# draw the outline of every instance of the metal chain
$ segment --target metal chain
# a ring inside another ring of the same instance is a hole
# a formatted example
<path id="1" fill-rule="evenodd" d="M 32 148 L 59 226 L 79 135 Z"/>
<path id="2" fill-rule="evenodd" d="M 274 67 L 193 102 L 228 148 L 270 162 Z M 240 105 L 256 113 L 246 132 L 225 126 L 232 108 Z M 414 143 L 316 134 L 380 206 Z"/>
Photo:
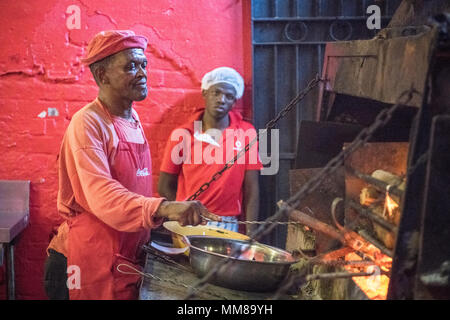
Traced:
<path id="1" fill-rule="evenodd" d="M 325 177 L 335 171 L 343 164 L 345 159 L 352 153 L 367 142 L 377 130 L 387 124 L 396 110 L 402 105 L 406 105 L 412 98 L 414 94 L 420 94 L 413 87 L 400 95 L 396 103 L 388 109 L 385 109 L 380 112 L 371 126 L 363 129 L 354 140 L 353 142 L 340 152 L 337 156 L 330 160 L 324 168 L 315 176 L 311 179 L 293 196 L 285 202 L 283 204 L 280 208 L 286 210 L 289 208 L 295 208 L 300 204 L 300 200 L 317 188 Z M 428 158 L 425 152 L 418 160 L 407 173 L 408 176 L 417 168 L 419 164 L 424 162 Z M 283 288 L 280 288 L 275 294 L 277 297 L 281 292 Z M 406 94 L 407 98 L 405 102 L 400 102 Z"/>
<path id="2" fill-rule="evenodd" d="M 371 126 L 367 127 L 360 131 L 360 132 L 351 144 L 350 144 L 335 157 L 329 161 L 325 167 L 313 178 L 303 185 L 301 189 L 292 197 L 285 202 L 291 207 L 298 207 L 300 199 L 309 194 L 319 186 L 325 176 L 327 176 L 337 170 L 347 157 L 357 149 L 364 145 L 373 135 L 377 130 L 387 124 L 391 119 L 393 114 L 401 105 L 405 105 L 411 100 L 414 93 L 419 93 L 415 90 L 411 89 L 402 93 L 398 99 L 396 104 L 387 109 L 382 110 L 375 119 Z M 406 94 L 408 99 L 402 103 L 401 101 Z"/>
<path id="3" fill-rule="evenodd" d="M 417 168 L 428 160 L 428 158 L 429 152 L 427 151 L 422 154 L 418 158 L 414 164 L 408 168 L 405 174 L 401 175 L 399 181 L 391 185 L 388 185 L 389 188 L 397 187 L 398 186 L 406 180 Z"/>
<path id="4" fill-rule="evenodd" d="M 261 134 L 264 134 L 275 126 L 277 122 L 292 110 L 295 105 L 299 102 L 313 89 L 322 81 L 317 73 L 315 78 L 310 81 L 304 89 L 281 110 L 276 117 L 269 121 L 261 133 L 256 132 L 256 137 L 237 153 L 235 157 L 226 163 L 222 169 L 215 173 L 209 181 L 204 183 L 196 192 L 187 199 L 189 201 L 195 200 L 204 192 L 209 188 L 212 183 L 218 180 L 222 176 L 224 172 L 232 167 L 240 157 L 241 157 L 258 141 Z M 287 222 L 273 221 L 239 221 L 235 222 L 225 222 L 227 223 L 249 225 L 262 225 L 266 224 L 289 225 L 299 225 L 298 222 L 291 221 Z M 212 220 L 202 216 L 203 219 L 207 221 L 214 221 Z"/>
<path id="5" fill-rule="evenodd" d="M 267 123 L 263 133 L 264 133 L 273 128 L 277 122 L 283 117 L 300 101 L 314 88 L 318 85 L 319 82 L 323 81 L 317 73 L 315 78 L 311 80 L 305 88 L 278 113 L 276 117 Z M 209 188 L 210 184 L 215 181 L 227 170 L 233 165 L 235 161 L 241 157 L 259 138 L 259 132 L 257 135 L 250 143 L 245 146 L 244 150 L 242 150 L 218 172 L 213 175 L 212 179 L 201 186 L 198 191 L 188 198 L 187 200 L 194 200 L 202 193 Z M 253 237 L 252 233 L 248 242 L 252 243 L 258 240 L 273 229 L 273 227 L 279 224 L 280 222 L 276 215 L 268 218 L 262 223 L 258 223 L 260 226 Z M 209 279 L 218 271 L 220 266 L 230 261 L 230 259 L 226 259 L 225 262 L 218 264 L 195 285 L 186 297 L 188 299 L 194 296 L 194 292 L 204 287 Z M 241 254 L 240 250 L 234 250 L 229 257 Z M 267 225 L 269 225 L 265 232 L 261 232 L 261 228 L 263 228 Z M 242 223 L 254 223 L 249 221 L 245 221 Z M 210 220 L 204 217 L 206 220 Z"/>
<path id="6" fill-rule="evenodd" d="M 212 183 L 216 181 L 222 176 L 224 172 L 232 167 L 240 157 L 244 155 L 259 139 L 260 133 L 257 132 L 256 137 L 250 142 L 241 150 L 237 153 L 235 157 L 226 163 L 222 169 L 215 173 L 209 181 L 204 183 L 196 192 L 187 199 L 187 201 L 191 201 L 197 199 L 199 195 L 206 191 Z M 265 129 L 261 132 L 264 133 L 273 128 L 279 120 L 292 110 L 293 107 L 300 101 L 314 88 L 323 80 L 317 74 L 316 77 L 310 81 L 306 87 L 278 113 L 278 115 L 267 123 Z"/>
<path id="7" fill-rule="evenodd" d="M 315 190 L 322 182 L 324 178 L 334 172 L 343 164 L 345 159 L 353 152 L 367 142 L 377 130 L 389 122 L 393 114 L 401 105 L 406 105 L 412 99 L 413 95 L 418 93 L 415 89 L 411 88 L 400 95 L 396 103 L 388 109 L 382 110 L 378 115 L 372 125 L 362 130 L 351 144 L 341 151 L 339 154 L 329 161 L 325 167 L 305 184 L 294 195 L 284 202 L 280 202 L 279 208 L 275 214 L 269 217 L 266 221 L 277 221 L 289 212 L 293 208 L 298 207 L 301 199 Z M 223 266 L 232 261 L 231 257 L 239 256 L 243 252 L 239 249 L 232 252 L 226 259 L 216 265 L 195 285 L 195 289 L 204 287 L 210 278 L 214 276 Z M 274 228 L 274 224 L 267 226 L 261 225 L 256 232 L 252 234 L 249 241 L 252 243 L 258 240 Z M 185 299 L 190 299 L 195 295 L 192 290 Z M 406 94 L 408 99 L 404 102 L 400 102 Z M 250 246 L 243 250 L 245 252 Z"/>
<path id="8" fill-rule="evenodd" d="M 285 225 L 300 224 L 299 222 L 289 221 L 290 222 L 272 221 L 241 221 L 233 222 L 227 221 L 224 223 L 231 223 L 249 225 L 259 225 L 272 224 Z"/>

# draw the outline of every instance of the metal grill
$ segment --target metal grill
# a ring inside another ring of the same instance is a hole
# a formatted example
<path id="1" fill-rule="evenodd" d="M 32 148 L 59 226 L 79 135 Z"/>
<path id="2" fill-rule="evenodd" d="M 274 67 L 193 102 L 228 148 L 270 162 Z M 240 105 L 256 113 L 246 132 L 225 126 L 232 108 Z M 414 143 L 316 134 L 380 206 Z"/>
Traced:
<path id="1" fill-rule="evenodd" d="M 288 99 L 296 94 L 316 74 L 322 74 L 322 68 L 325 44 L 331 41 L 365 39 L 373 37 L 376 32 L 366 28 L 367 15 L 366 10 L 369 5 L 376 4 L 381 8 L 381 28 L 385 27 L 401 0 L 380 1 L 350 0 L 252 0 L 253 88 L 254 123 L 256 128 L 261 128 L 280 111 L 281 107 L 288 103 Z M 283 138 L 280 142 L 280 166 L 278 174 L 274 176 L 262 176 L 260 180 L 261 204 L 260 219 L 264 219 L 272 215 L 276 209 L 275 202 L 279 199 L 289 197 L 288 178 L 289 171 L 294 166 L 300 121 L 314 119 L 318 91 L 313 91 L 290 116 L 280 121 L 279 125 Z M 263 240 L 278 247 L 285 247 L 286 227 L 279 227 L 276 232 Z"/>

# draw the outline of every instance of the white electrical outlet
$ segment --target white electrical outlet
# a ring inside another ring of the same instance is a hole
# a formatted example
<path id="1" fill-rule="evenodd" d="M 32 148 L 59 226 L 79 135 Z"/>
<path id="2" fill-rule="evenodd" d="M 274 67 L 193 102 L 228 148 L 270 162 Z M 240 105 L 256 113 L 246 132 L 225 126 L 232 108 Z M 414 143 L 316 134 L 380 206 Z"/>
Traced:
<path id="1" fill-rule="evenodd" d="M 54 108 L 48 108 L 47 113 L 49 117 L 54 116 L 56 117 L 60 115 L 59 114 L 58 109 Z"/>

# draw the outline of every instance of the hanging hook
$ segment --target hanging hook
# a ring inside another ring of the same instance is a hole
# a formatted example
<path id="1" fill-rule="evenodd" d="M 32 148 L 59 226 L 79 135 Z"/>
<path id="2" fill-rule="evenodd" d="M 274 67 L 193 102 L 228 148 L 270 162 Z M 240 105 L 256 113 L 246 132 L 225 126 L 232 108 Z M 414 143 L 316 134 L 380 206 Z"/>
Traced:
<path id="1" fill-rule="evenodd" d="M 336 226 L 340 231 L 344 231 L 345 228 L 337 221 L 336 216 L 336 208 L 338 204 L 342 201 L 343 201 L 343 198 L 338 197 L 333 200 L 331 208 L 331 213 L 333 221 Z"/>

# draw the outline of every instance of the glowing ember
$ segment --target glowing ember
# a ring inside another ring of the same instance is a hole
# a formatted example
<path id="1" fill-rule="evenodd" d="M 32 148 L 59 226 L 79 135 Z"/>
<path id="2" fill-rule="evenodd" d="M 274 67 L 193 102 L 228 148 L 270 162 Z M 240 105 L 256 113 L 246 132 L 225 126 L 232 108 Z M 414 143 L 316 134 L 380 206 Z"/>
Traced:
<path id="1" fill-rule="evenodd" d="M 364 272 L 374 272 L 374 274 L 370 276 L 360 277 L 352 277 L 353 280 L 368 297 L 372 300 L 385 300 L 387 296 L 388 287 L 389 283 L 389 277 L 380 274 L 380 267 L 373 265 L 365 268 Z M 355 253 L 350 253 L 345 256 L 345 260 L 349 261 L 362 260 L 360 256 Z M 353 266 L 349 265 L 344 268 L 350 272 L 362 272 L 361 268 L 357 268 Z M 386 256 L 382 258 L 385 262 L 393 261 L 392 259 Z"/>
<path id="2" fill-rule="evenodd" d="M 390 194 L 386 194 L 386 196 L 385 207 L 389 215 L 389 217 L 392 217 L 393 215 L 394 210 L 398 208 L 400 206 L 388 195 Z"/>

